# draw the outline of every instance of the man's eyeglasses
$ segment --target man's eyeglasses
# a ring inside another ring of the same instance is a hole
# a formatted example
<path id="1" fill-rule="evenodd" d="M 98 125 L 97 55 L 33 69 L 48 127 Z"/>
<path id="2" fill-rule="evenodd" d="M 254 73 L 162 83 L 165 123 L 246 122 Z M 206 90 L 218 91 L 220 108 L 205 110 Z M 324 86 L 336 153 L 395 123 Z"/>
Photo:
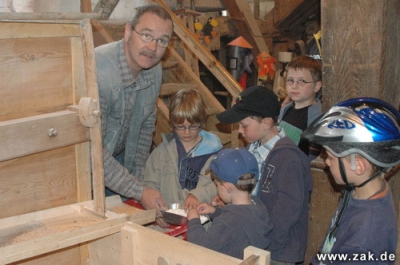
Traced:
<path id="1" fill-rule="evenodd" d="M 147 33 L 140 33 L 135 30 L 135 29 L 131 29 L 140 36 L 141 40 L 147 43 L 151 43 L 154 39 L 156 42 L 156 43 L 159 47 L 166 48 L 170 43 L 170 41 L 166 39 L 161 39 L 163 38 L 156 39 L 151 35 Z"/>
<path id="2" fill-rule="evenodd" d="M 308 82 L 304 80 L 301 79 L 296 81 L 293 79 L 289 78 L 286 80 L 286 84 L 290 86 L 294 85 L 294 83 L 298 83 L 296 84 L 301 87 L 307 85 L 305 84 L 314 83 L 318 82 L 316 81 L 312 81 Z"/>
<path id="3" fill-rule="evenodd" d="M 197 125 L 192 125 L 187 127 L 182 125 L 178 125 L 174 126 L 175 130 L 178 131 L 186 131 L 184 130 L 194 131 L 199 130 L 201 126 L 200 124 L 195 124 Z"/>

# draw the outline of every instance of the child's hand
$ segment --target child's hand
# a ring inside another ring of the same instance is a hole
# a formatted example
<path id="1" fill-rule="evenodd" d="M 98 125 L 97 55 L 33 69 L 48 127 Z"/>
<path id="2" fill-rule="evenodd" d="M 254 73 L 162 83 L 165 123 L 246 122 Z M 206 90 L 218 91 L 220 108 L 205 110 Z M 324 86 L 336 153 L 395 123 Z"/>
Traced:
<path id="1" fill-rule="evenodd" d="M 225 204 L 218 195 L 216 196 L 212 199 L 211 204 L 216 207 L 220 207 L 225 206 Z"/>
<path id="2" fill-rule="evenodd" d="M 200 216 L 196 209 L 197 208 L 192 208 L 188 210 L 187 214 L 187 218 L 190 222 L 190 220 L 196 218 L 200 218 Z"/>
<path id="3" fill-rule="evenodd" d="M 191 208 L 195 209 L 198 206 L 199 202 L 199 201 L 193 194 L 189 194 L 186 198 L 184 205 L 184 209 L 186 210 L 193 209 Z"/>
<path id="4" fill-rule="evenodd" d="M 215 207 L 214 207 L 211 205 L 204 202 L 200 204 L 199 204 L 197 208 L 197 211 L 200 215 L 211 214 L 215 212 Z"/>

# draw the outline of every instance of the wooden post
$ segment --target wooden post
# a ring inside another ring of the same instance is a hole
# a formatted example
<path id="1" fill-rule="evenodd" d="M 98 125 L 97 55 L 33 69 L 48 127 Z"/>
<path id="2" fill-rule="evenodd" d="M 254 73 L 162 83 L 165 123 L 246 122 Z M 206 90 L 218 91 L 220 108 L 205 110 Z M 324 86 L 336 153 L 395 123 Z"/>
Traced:
<path id="1" fill-rule="evenodd" d="M 80 9 L 82 13 L 91 13 L 92 11 L 91 0 L 81 0 L 80 3 L 81 1 Z"/>
<path id="2" fill-rule="evenodd" d="M 400 49 L 400 37 L 399 0 L 383 0 L 379 1 L 371 0 L 358 1 L 336 0 L 321 0 L 321 7 L 323 90 L 322 102 L 324 111 L 339 102 L 352 97 L 373 97 L 381 99 L 399 109 L 400 101 L 400 63 L 399 59 Z M 334 211 L 332 205 L 337 206 L 337 199 L 340 194 L 337 191 L 335 197 L 328 175 L 319 169 L 312 166 L 314 185 L 310 206 L 310 221 L 309 240 L 305 263 L 316 253 L 324 237 Z M 395 176 L 388 179 L 392 192 L 396 210 L 399 210 L 400 194 L 400 179 Z M 398 249 L 396 255 L 400 255 Z M 400 175 L 399 171 L 395 174 Z"/>

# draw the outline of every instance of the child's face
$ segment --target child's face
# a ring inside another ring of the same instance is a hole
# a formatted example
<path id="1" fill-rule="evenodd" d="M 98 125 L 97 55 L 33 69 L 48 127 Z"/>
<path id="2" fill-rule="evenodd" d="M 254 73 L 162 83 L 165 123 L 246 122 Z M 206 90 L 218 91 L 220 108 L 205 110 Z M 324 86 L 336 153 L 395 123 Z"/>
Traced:
<path id="1" fill-rule="evenodd" d="M 218 195 L 225 204 L 227 204 L 231 203 L 231 199 L 230 195 L 227 190 L 227 187 L 222 183 L 218 181 L 214 181 L 214 182 L 216 186 Z"/>
<path id="2" fill-rule="evenodd" d="M 327 150 L 326 149 L 326 154 L 325 163 L 329 166 L 330 170 L 331 173 L 334 178 L 335 182 L 340 185 L 345 185 L 345 184 L 340 173 L 339 164 L 339 159 L 330 152 Z M 347 160 L 346 159 L 342 159 L 344 167 L 346 172 L 349 172 L 350 166 Z M 347 175 L 349 183 L 351 181 L 349 178 L 348 173 Z"/>
<path id="3" fill-rule="evenodd" d="M 269 127 L 265 124 L 264 120 L 260 122 L 260 121 L 247 117 L 239 122 L 239 127 L 238 131 L 242 136 L 248 143 L 252 143 L 261 140 L 262 143 L 268 142 L 269 138 L 269 134 L 270 130 L 268 129 Z"/>
<path id="4" fill-rule="evenodd" d="M 286 84 L 286 88 L 288 96 L 295 102 L 295 107 L 300 108 L 305 107 L 311 105 L 315 102 L 315 95 L 320 89 L 322 84 L 321 81 L 315 82 L 314 81 L 311 74 L 309 70 L 303 69 L 297 69 L 289 68 L 287 71 Z M 297 83 L 303 81 L 307 83 L 301 84 Z M 293 84 L 289 84 L 292 80 Z"/>
<path id="5" fill-rule="evenodd" d="M 197 138 L 199 133 L 201 129 L 201 125 L 199 124 L 192 124 L 190 123 L 185 119 L 184 123 L 180 124 L 176 124 L 174 125 L 174 129 L 181 142 L 189 143 L 192 142 L 197 142 Z"/>

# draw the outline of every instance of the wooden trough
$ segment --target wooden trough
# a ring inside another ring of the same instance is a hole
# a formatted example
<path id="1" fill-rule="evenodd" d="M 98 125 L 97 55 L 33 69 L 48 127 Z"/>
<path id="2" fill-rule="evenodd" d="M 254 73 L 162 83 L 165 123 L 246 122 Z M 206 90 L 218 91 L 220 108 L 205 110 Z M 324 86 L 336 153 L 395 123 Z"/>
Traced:
<path id="1" fill-rule="evenodd" d="M 88 19 L 48 19 L 44 20 L 26 19 L 0 19 L 0 75 L 2 79 L 0 93 L 0 264 L 83 264 L 221 264 L 269 264 L 269 252 L 250 247 L 245 250 L 245 261 L 221 254 L 142 226 L 155 221 L 155 211 L 140 210 L 123 203 L 119 196 L 105 198 L 101 130 L 101 115 L 99 108 L 91 24 Z"/>

